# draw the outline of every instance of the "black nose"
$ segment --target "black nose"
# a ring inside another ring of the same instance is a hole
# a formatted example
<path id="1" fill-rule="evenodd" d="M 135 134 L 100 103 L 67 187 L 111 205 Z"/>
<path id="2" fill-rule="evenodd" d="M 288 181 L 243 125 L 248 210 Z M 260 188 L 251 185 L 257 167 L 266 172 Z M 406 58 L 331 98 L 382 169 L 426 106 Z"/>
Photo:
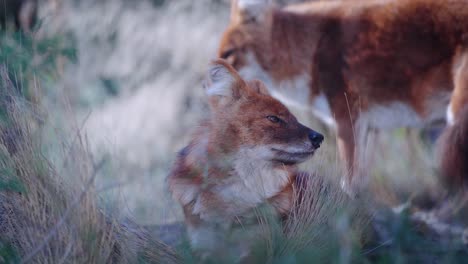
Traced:
<path id="1" fill-rule="evenodd" d="M 308 136 L 312 144 L 315 148 L 319 148 L 321 143 L 323 142 L 324 138 L 324 136 L 317 132 L 313 131 L 311 131 Z"/>

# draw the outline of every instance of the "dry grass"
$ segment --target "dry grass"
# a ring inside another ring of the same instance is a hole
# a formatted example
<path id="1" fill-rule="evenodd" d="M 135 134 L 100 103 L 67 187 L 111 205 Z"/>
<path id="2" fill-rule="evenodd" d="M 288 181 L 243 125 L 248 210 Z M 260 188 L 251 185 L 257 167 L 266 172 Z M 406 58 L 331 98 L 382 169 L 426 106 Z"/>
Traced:
<path id="1" fill-rule="evenodd" d="M 1 102 L 5 114 L 0 131 L 2 138 L 0 148 L 0 170 L 2 174 L 0 180 L 0 243 L 1 251 L 0 262 L 71 263 L 134 263 L 141 259 L 151 263 L 177 263 L 178 259 L 176 254 L 163 244 L 146 236 L 144 232 L 128 224 L 121 224 L 119 219 L 110 214 L 105 214 L 98 205 L 97 195 L 94 184 L 97 175 L 107 161 L 101 159 L 97 164 L 88 150 L 86 141 L 82 136 L 79 129 L 75 128 L 76 134 L 72 137 L 54 142 L 61 148 L 61 162 L 51 160 L 46 152 L 51 148 L 44 145 L 41 128 L 37 121 L 45 122 L 44 115 L 22 98 L 9 78 L 8 70 L 3 64 L 0 68 L 2 85 Z"/>
<path id="2" fill-rule="evenodd" d="M 305 263 L 309 261 L 322 262 L 334 262 L 345 263 L 362 261 L 365 257 L 358 253 L 363 247 L 372 234 L 372 229 L 367 227 L 371 218 L 371 213 L 366 211 L 369 203 L 362 199 L 351 200 L 336 183 L 329 181 L 330 177 L 336 177 L 335 173 L 340 170 L 329 169 L 327 175 L 312 175 L 305 187 L 304 193 L 289 219 L 282 225 L 275 225 L 265 221 L 269 224 L 263 226 L 263 233 L 268 235 L 263 239 L 267 246 L 263 248 L 264 254 L 263 259 L 268 259 L 267 263 L 285 261 L 294 259 L 299 263 Z"/>

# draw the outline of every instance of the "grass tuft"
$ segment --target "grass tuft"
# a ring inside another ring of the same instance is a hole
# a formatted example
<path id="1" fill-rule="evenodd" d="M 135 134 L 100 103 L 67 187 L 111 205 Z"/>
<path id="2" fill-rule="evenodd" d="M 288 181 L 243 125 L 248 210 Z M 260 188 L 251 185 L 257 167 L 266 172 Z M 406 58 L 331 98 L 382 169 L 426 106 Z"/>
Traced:
<path id="1" fill-rule="evenodd" d="M 2 51 L 10 51 L 9 57 L 3 57 L 0 67 L 1 88 L 0 93 L 1 118 L 0 127 L 0 262 L 13 263 L 110 263 L 134 263 L 138 261 L 146 263 L 178 263 L 178 257 L 169 247 L 147 235 L 144 230 L 132 226 L 131 221 L 122 222 L 110 212 L 104 212 L 98 205 L 98 195 L 94 186 L 96 176 L 108 160 L 102 159 L 96 162 L 89 150 L 87 140 L 75 125 L 73 137 L 56 130 L 53 136 L 46 133 L 47 115 L 45 110 L 39 111 L 41 104 L 22 92 L 25 83 L 38 74 L 33 58 L 44 56 L 42 52 L 51 52 L 54 42 L 47 41 L 36 46 L 19 46 L 11 51 L 9 41 L 16 41 L 6 33 L 1 40 Z M 60 152 L 60 159 L 51 159 L 50 154 L 52 149 Z M 55 56 L 62 56 L 62 52 L 54 52 Z M 18 76 L 17 80 L 12 80 L 10 76 Z M 23 53 L 24 49 L 32 53 Z M 42 77 L 47 73 L 41 71 Z M 43 71 L 44 64 L 39 67 Z"/>

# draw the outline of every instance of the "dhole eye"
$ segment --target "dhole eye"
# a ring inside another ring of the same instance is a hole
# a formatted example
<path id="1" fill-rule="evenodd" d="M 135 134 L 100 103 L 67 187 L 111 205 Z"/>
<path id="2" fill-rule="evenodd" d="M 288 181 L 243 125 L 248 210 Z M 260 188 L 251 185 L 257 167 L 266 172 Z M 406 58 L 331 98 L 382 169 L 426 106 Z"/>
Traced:
<path id="1" fill-rule="evenodd" d="M 231 49 L 229 50 L 228 50 L 222 53 L 220 57 L 223 59 L 226 59 L 233 55 L 235 53 L 235 49 Z"/>
<path id="2" fill-rule="evenodd" d="M 281 120 L 279 117 L 275 116 L 267 116 L 267 119 L 273 123 L 279 123 Z"/>

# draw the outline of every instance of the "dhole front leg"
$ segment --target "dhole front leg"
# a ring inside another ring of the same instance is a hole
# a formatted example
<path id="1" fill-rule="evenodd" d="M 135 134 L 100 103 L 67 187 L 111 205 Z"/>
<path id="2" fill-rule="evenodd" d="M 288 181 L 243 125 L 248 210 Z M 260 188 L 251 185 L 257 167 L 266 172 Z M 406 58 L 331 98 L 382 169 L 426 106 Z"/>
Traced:
<path id="1" fill-rule="evenodd" d="M 349 121 L 338 123 L 338 147 L 341 159 L 345 162 L 345 172 L 342 179 L 341 184 L 343 190 L 353 197 L 367 185 L 368 176 L 372 158 L 371 155 L 373 151 L 371 142 L 373 141 L 370 136 L 370 132 L 365 119 L 359 118 L 354 122 Z"/>
<path id="2" fill-rule="evenodd" d="M 338 141 L 337 139 L 339 153 L 341 159 L 344 163 L 345 169 L 344 175 L 342 177 L 341 182 L 341 188 L 351 196 L 354 196 L 355 192 L 353 185 L 354 181 L 353 177 L 355 176 L 354 169 L 355 143 L 355 139 L 352 126 L 351 124 L 342 124 L 346 122 L 338 123 L 337 131 Z M 348 120 L 346 123 L 350 123 Z"/>

